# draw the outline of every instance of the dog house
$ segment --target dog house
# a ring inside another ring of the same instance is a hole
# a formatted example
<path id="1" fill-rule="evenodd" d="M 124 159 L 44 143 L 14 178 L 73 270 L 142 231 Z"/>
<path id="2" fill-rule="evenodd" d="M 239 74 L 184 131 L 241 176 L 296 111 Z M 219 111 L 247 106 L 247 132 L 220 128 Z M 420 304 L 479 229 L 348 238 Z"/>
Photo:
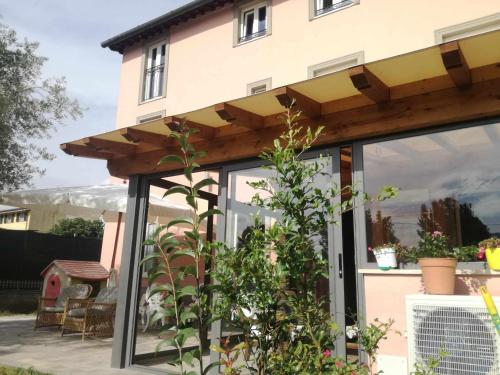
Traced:
<path id="1" fill-rule="evenodd" d="M 61 288 L 75 284 L 82 284 L 80 283 L 90 284 L 93 288 L 92 296 L 96 294 L 100 288 L 105 287 L 110 274 L 99 262 L 93 261 L 59 260 L 54 260 L 41 272 L 41 276 L 44 278 L 42 294 L 45 298 L 55 298 L 59 295 Z"/>

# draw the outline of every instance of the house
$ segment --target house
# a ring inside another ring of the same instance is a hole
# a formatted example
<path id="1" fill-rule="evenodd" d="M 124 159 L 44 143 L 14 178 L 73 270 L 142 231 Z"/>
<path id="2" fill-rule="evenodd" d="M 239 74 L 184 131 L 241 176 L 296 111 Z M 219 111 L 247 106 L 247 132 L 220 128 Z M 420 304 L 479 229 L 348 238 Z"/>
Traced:
<path id="1" fill-rule="evenodd" d="M 2 205 L 0 205 L 0 229 L 26 230 L 30 229 L 30 210 L 24 208 Z"/>
<path id="2" fill-rule="evenodd" d="M 410 246 L 417 244 L 419 231 L 440 226 L 458 247 L 471 244 L 500 231 L 500 193 L 498 161 L 500 157 L 500 3 L 484 0 L 472 3 L 463 0 L 432 2 L 377 0 L 270 0 L 247 2 L 220 0 L 197 0 L 103 42 L 102 46 L 123 55 L 119 93 L 116 130 L 60 145 L 67 154 L 107 160 L 111 176 L 129 180 L 129 199 L 121 262 L 120 285 L 112 363 L 113 367 L 146 366 L 162 369 L 154 359 L 154 345 L 145 345 L 135 325 L 140 289 L 140 262 L 148 193 L 164 191 L 180 178 L 176 165 L 156 163 L 162 156 L 176 150 L 167 137 L 172 126 L 185 117 L 188 126 L 198 129 L 194 146 L 207 152 L 200 173 L 208 173 L 220 182 L 220 190 L 206 192 L 206 207 L 216 205 L 225 212 L 225 221 L 207 224 L 207 228 L 216 227 L 216 237 L 233 245 L 250 222 L 248 181 L 267 178 L 256 157 L 281 131 L 277 117 L 293 99 L 306 124 L 326 126 L 311 159 L 321 153 L 329 156 L 334 180 L 341 187 L 352 183 L 371 195 L 386 183 L 401 188 L 398 199 L 366 205 L 359 201 L 352 215 L 344 215 L 341 225 L 330 228 L 333 242 L 329 244 L 331 311 L 340 327 L 347 326 L 349 313 L 369 320 L 394 318 L 399 332 L 407 331 L 405 296 L 422 292 L 420 270 L 415 267 L 380 272 L 368 247 L 395 240 Z M 500 295 L 500 276 L 475 263 L 458 265 L 457 294 L 478 295 L 477 285 L 486 284 L 493 295 Z M 379 365 L 387 374 L 407 374 L 409 347 L 405 335 L 391 335 L 380 348 Z M 337 344 L 337 355 L 356 355 L 343 337 Z M 263 219 L 273 221 L 273 212 L 261 212 Z M 215 322 L 211 332 L 220 332 L 221 326 Z"/>

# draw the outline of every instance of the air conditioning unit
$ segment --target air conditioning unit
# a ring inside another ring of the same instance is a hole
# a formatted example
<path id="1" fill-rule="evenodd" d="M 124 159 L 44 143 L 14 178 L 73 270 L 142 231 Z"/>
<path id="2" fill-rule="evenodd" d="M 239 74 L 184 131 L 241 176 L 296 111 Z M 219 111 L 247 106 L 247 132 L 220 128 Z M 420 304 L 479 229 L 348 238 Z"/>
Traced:
<path id="1" fill-rule="evenodd" d="M 430 295 L 407 295 L 406 300 L 408 348 L 408 361 L 411 373 L 413 366 L 416 362 L 425 362 L 430 356 L 437 358 L 442 350 L 447 355 L 442 359 L 436 373 L 442 375 L 500 375 L 500 337 L 497 333 L 481 296 L 452 296 Z M 494 298 L 495 303 L 500 310 L 500 298 Z"/>

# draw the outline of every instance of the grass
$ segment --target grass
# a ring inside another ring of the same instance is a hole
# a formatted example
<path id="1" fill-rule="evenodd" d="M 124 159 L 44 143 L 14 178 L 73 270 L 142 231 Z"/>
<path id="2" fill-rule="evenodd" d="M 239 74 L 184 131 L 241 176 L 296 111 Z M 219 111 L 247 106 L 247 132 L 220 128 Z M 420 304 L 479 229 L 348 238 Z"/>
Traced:
<path id="1" fill-rule="evenodd" d="M 0 375 L 52 375 L 50 374 L 37 371 L 32 368 L 27 369 L 21 368 L 10 367 L 4 366 L 0 366 Z"/>

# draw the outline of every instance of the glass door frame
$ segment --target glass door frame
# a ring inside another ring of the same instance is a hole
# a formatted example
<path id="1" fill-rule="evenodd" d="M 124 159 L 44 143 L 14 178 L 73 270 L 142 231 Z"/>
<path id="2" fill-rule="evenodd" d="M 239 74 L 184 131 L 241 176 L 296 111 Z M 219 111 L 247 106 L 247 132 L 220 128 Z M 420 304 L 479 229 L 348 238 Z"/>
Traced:
<path id="1" fill-rule="evenodd" d="M 340 215 L 336 219 L 337 225 L 329 224 L 327 232 L 328 238 L 329 280 L 330 313 L 332 317 L 340 327 L 345 327 L 345 315 L 344 288 L 342 276 L 342 224 Z M 233 163 L 223 166 L 220 171 L 219 180 L 220 185 L 219 190 L 220 194 L 219 197 L 218 207 L 224 214 L 224 219 L 217 223 L 217 239 L 222 242 L 226 242 L 227 222 L 227 206 L 229 173 L 261 167 L 267 164 L 262 160 L 254 160 Z M 340 188 L 340 147 L 324 147 L 319 149 L 309 151 L 303 154 L 303 159 L 312 159 L 320 157 L 318 156 L 330 157 L 331 161 L 331 171 L 333 180 Z M 212 334 L 212 339 L 211 344 L 216 345 L 220 345 L 220 338 L 222 335 L 222 324 L 219 320 L 212 324 L 211 330 Z M 346 355 L 346 347 L 345 336 L 340 336 L 335 345 L 335 355 L 345 357 Z M 219 361 L 220 357 L 219 353 L 211 352 L 211 363 Z M 340 203 L 341 198 L 339 195 L 333 203 Z"/>

